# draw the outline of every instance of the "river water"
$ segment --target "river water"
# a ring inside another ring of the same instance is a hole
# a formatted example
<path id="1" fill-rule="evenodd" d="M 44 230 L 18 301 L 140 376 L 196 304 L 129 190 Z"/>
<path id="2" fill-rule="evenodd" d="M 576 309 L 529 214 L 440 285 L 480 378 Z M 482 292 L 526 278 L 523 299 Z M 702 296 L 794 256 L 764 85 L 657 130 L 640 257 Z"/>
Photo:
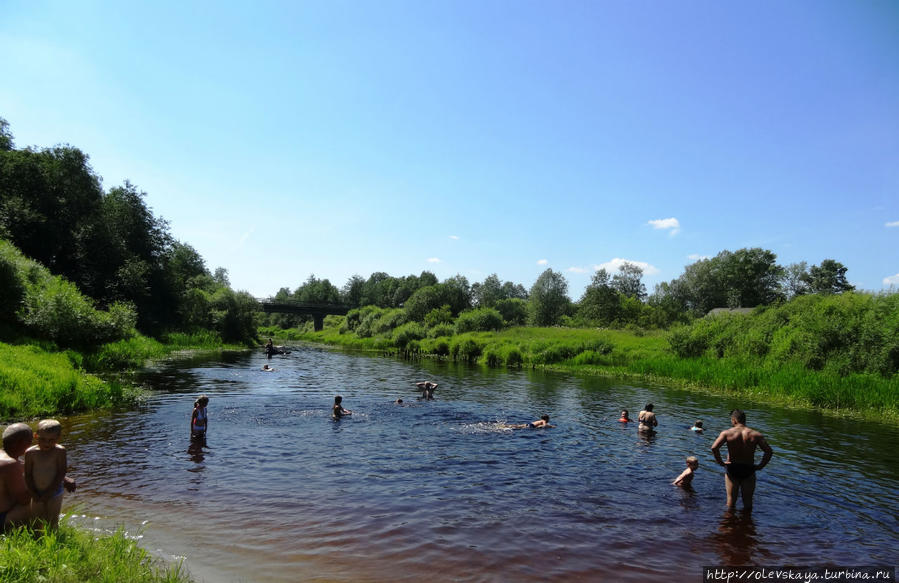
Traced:
<path id="1" fill-rule="evenodd" d="M 862 424 L 804 412 L 745 405 L 735 400 L 619 380 L 524 371 L 489 370 L 427 360 L 413 363 L 302 346 L 271 361 L 276 372 L 262 372 L 263 355 L 244 353 L 165 364 L 142 374 L 142 380 L 157 392 L 134 409 L 66 418 L 63 440 L 79 490 L 64 503 L 76 524 L 104 532 L 121 526 L 157 556 L 181 561 L 199 582 L 509 581 L 523 579 L 577 581 L 699 581 L 706 565 L 896 565 L 898 544 L 899 468 L 895 453 L 899 430 L 875 423 Z M 737 406 L 747 409 L 748 424 L 763 431 L 776 454 L 759 476 L 753 515 L 726 512 L 723 473 L 708 449 L 719 431 L 728 427 L 728 411 Z M 648 439 L 616 421 L 622 407 L 635 415 L 646 402 L 653 402 L 660 424 L 657 435 Z M 188 436 L 193 400 L 202 392 L 210 396 L 207 448 L 192 447 Z M 701 460 L 692 492 L 671 485 L 690 454 Z M 417 401 L 413 382 L 429 378 L 439 383 L 435 401 Z M 507 430 L 500 423 L 523 423 L 548 413 L 555 428 Z M 336 393 L 355 414 L 336 422 L 329 417 Z M 687 430 L 696 418 L 705 421 L 705 436 Z"/>

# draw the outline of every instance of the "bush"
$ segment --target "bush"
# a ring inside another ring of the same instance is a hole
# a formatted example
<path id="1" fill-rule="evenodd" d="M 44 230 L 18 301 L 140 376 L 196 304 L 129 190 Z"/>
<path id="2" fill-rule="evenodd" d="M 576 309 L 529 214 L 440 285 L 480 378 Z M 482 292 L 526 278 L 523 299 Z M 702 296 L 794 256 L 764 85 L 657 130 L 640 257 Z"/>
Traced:
<path id="1" fill-rule="evenodd" d="M 455 327 L 451 324 L 448 323 L 444 324 L 439 324 L 429 329 L 428 336 L 432 338 L 443 337 L 448 337 L 454 335 Z"/>
<path id="2" fill-rule="evenodd" d="M 409 322 L 396 329 L 393 333 L 392 339 L 395 346 L 401 349 L 405 348 L 412 341 L 419 341 L 427 336 L 424 326 L 416 322 Z"/>
<path id="3" fill-rule="evenodd" d="M 496 310 L 492 308 L 479 308 L 472 310 L 462 312 L 456 320 L 455 329 L 457 334 L 461 334 L 466 332 L 483 331 L 493 331 L 500 330 L 503 326 L 503 319 L 500 313 Z"/>
<path id="4" fill-rule="evenodd" d="M 527 301 L 517 298 L 510 298 L 497 301 L 494 307 L 501 315 L 506 326 L 524 326 L 527 320 Z"/>

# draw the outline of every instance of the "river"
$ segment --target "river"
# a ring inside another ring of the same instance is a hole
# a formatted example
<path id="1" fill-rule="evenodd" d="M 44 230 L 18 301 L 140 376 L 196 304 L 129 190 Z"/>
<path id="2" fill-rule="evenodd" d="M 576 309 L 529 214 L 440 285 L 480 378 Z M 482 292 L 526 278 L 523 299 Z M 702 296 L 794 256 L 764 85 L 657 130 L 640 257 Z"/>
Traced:
<path id="1" fill-rule="evenodd" d="M 578 581 L 700 581 L 703 565 L 896 565 L 899 468 L 893 449 L 899 442 L 899 430 L 883 424 L 855 422 L 776 407 L 748 406 L 736 400 L 621 380 L 524 371 L 491 370 L 435 361 L 408 362 L 305 346 L 270 361 L 276 371 L 262 372 L 262 354 L 241 353 L 162 364 L 139 375 L 154 395 L 131 409 L 65 418 L 63 440 L 79 490 L 63 504 L 77 525 L 107 533 L 121 526 L 159 558 L 181 561 L 198 582 L 255 582 L 508 581 L 522 579 Z M 776 452 L 769 466 L 759 472 L 754 513 L 726 513 L 723 473 L 708 449 L 735 406 L 747 409 L 747 424 L 762 431 Z M 193 400 L 201 393 L 210 396 L 207 448 L 192 447 L 188 436 Z M 640 437 L 634 425 L 616 422 L 622 407 L 634 417 L 646 402 L 654 402 L 660 425 L 654 438 Z M 689 454 L 701 460 L 691 492 L 671 485 Z M 413 382 L 428 379 L 439 382 L 434 401 L 417 401 Z M 551 415 L 552 429 L 503 429 L 500 424 L 530 422 L 544 413 Z M 329 410 L 337 393 L 354 415 L 333 422 Z M 688 431 L 695 418 L 706 422 L 704 436 Z"/>

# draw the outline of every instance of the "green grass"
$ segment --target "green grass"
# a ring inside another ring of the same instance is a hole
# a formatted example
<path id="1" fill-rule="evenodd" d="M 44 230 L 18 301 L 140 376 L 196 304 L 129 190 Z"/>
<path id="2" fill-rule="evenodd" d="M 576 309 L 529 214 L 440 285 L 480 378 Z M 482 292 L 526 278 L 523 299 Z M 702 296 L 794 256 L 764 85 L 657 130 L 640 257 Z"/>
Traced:
<path id="1" fill-rule="evenodd" d="M 841 373 L 831 367 L 813 371 L 797 362 L 780 363 L 742 354 L 719 358 L 711 356 L 679 357 L 670 348 L 668 333 L 598 329 L 515 327 L 496 332 L 476 332 L 407 342 L 401 351 L 389 335 L 361 338 L 326 323 L 322 332 L 292 330 L 290 339 L 329 344 L 349 348 L 401 354 L 408 357 L 426 356 L 473 362 L 492 367 L 519 366 L 544 368 L 582 374 L 633 377 L 721 395 L 736 396 L 750 402 L 778 404 L 823 410 L 833 414 L 888 421 L 899 425 L 899 375 L 886 376 L 870 373 Z M 268 335 L 279 337 L 275 329 L 266 329 Z"/>
<path id="2" fill-rule="evenodd" d="M 93 583 L 188 583 L 192 580 L 182 571 L 180 564 L 170 566 L 160 565 L 121 530 L 112 535 L 96 537 L 91 533 L 61 523 L 58 531 L 39 535 L 24 527 L 11 531 L 0 538 L 0 583 Z"/>
<path id="3" fill-rule="evenodd" d="M 91 352 L 60 351 L 51 343 L 21 339 L 19 344 L 0 343 L 0 419 L 23 419 L 104 408 L 133 400 L 140 394 L 136 389 L 113 378 L 100 378 L 97 374 L 127 371 L 143 367 L 148 360 L 159 360 L 187 350 L 217 352 L 226 349 L 245 349 L 245 346 L 224 344 L 214 333 L 189 334 L 172 334 L 164 338 L 164 343 L 138 334 L 128 339 L 102 345 Z"/>

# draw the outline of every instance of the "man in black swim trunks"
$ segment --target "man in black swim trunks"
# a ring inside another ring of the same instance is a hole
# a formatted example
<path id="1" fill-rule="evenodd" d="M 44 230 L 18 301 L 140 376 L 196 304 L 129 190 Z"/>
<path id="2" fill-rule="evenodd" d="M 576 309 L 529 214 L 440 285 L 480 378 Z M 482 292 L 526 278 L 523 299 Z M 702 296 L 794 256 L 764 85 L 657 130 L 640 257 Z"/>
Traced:
<path id="1" fill-rule="evenodd" d="M 736 409 L 731 412 L 731 428 L 721 432 L 711 447 L 714 456 L 718 464 L 726 468 L 725 480 L 728 508 L 734 508 L 736 495 L 740 492 L 743 502 L 744 511 L 751 512 L 756 481 L 755 472 L 767 465 L 774 453 L 761 433 L 745 425 L 746 417 L 743 411 Z M 754 454 L 757 447 L 762 449 L 764 454 L 761 463 L 756 465 L 754 461 Z M 726 442 L 728 450 L 727 461 L 721 459 L 720 449 Z"/>

